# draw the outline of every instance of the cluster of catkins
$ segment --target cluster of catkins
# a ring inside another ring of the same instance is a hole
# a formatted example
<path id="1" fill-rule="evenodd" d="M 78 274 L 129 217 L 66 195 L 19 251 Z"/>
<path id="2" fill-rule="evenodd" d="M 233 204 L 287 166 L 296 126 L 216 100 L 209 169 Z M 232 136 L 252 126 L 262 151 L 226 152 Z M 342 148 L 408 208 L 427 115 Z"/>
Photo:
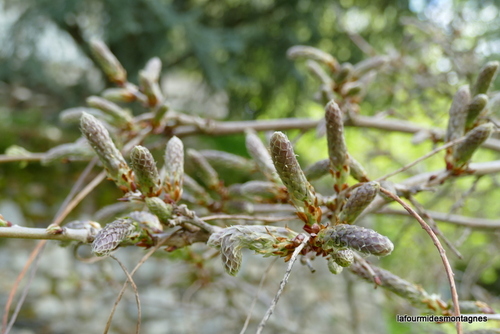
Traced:
<path id="1" fill-rule="evenodd" d="M 107 174 L 125 194 L 121 200 L 143 203 L 144 211 L 135 211 L 117 219 L 99 230 L 92 245 L 93 252 L 100 257 L 108 255 L 119 246 L 132 244 L 151 247 L 155 241 L 154 235 L 179 224 L 182 229 L 199 229 L 178 218 L 187 213 L 191 218 L 197 215 L 178 202 L 184 201 L 212 212 L 237 213 L 247 210 L 250 202 L 279 203 L 287 202 L 293 205 L 297 216 L 303 223 L 304 232 L 299 233 L 289 228 L 259 225 L 239 225 L 209 229 L 208 245 L 220 249 L 224 266 L 228 273 L 235 275 L 240 269 L 242 248 L 248 248 L 266 256 L 281 256 L 288 260 L 307 232 L 310 236 L 301 254 L 313 254 L 327 257 L 329 270 L 335 274 L 354 263 L 355 252 L 383 256 L 392 253 L 393 245 L 389 239 L 372 230 L 355 225 L 355 221 L 379 193 L 380 184 L 369 179 L 361 164 L 348 153 L 344 135 L 344 117 L 355 110 L 356 102 L 372 70 L 386 63 L 386 57 L 375 57 L 354 66 L 339 63 L 330 55 L 311 47 L 299 46 L 289 49 L 288 56 L 293 59 L 302 57 L 309 58 L 308 67 L 322 82 L 323 98 L 329 100 L 325 108 L 325 116 L 322 122 L 327 139 L 329 158 L 313 164 L 303 171 L 298 162 L 291 143 L 285 134 L 276 131 L 272 136 L 268 148 L 252 129 L 246 130 L 246 147 L 253 160 L 249 168 L 259 170 L 266 180 L 257 180 L 225 187 L 213 166 L 222 160 L 227 165 L 245 165 L 244 159 L 224 152 L 186 150 L 187 159 L 196 166 L 198 179 L 202 181 L 203 187 L 184 172 L 184 148 L 181 140 L 173 135 L 166 145 L 163 168 L 158 169 L 151 153 L 146 147 L 138 145 L 146 135 L 164 132 L 167 125 L 171 131 L 182 124 L 201 125 L 199 119 L 170 110 L 158 84 L 161 68 L 160 60 L 154 57 L 139 74 L 140 82 L 138 86 L 128 82 L 126 71 L 102 42 L 94 41 L 90 46 L 111 82 L 119 87 L 105 90 L 101 97 L 93 96 L 87 99 L 88 107 L 68 109 L 60 114 L 63 122 L 79 121 L 83 137 L 74 143 L 61 145 L 47 152 L 43 162 L 48 164 L 54 161 L 88 159 L 97 155 Z M 485 122 L 488 98 L 485 94 L 499 65 L 493 61 L 483 68 L 471 91 L 467 85 L 459 89 L 451 107 L 446 141 L 453 141 L 466 136 L 458 144 L 449 148 L 446 156 L 447 168 L 456 173 L 463 171 L 476 148 L 487 139 L 492 131 L 492 125 Z M 309 182 L 329 173 L 334 180 L 333 195 L 327 196 L 317 193 Z M 138 101 L 150 109 L 150 113 L 136 117 L 114 102 L 128 102 Z M 350 186 L 347 182 L 349 175 L 360 183 Z M 327 74 L 317 62 L 327 66 L 332 75 Z M 340 97 L 341 108 L 335 101 L 334 96 Z M 129 164 L 123 156 L 122 152 L 129 154 Z M 117 140 L 123 147 L 120 151 L 115 144 Z"/>
<path id="2" fill-rule="evenodd" d="M 449 121 L 445 141 L 448 142 L 464 138 L 458 144 L 449 148 L 445 158 L 447 170 L 449 170 L 456 174 L 463 172 L 476 149 L 487 140 L 493 131 L 493 124 L 487 121 L 487 116 L 492 110 L 497 102 L 498 96 L 490 101 L 486 94 L 495 75 L 499 66 L 498 62 L 494 61 L 488 63 L 481 69 L 477 79 L 471 89 L 468 85 L 460 87 L 456 93 L 449 111 Z"/>
<path id="3" fill-rule="evenodd" d="M 291 143 L 283 132 L 276 132 L 271 136 L 269 152 L 252 132 L 247 132 L 247 148 L 259 168 L 271 183 L 282 184 L 286 187 L 289 202 L 295 207 L 296 214 L 304 223 L 304 230 L 310 234 L 310 239 L 301 254 L 313 253 L 327 257 L 330 271 L 337 274 L 354 262 L 354 251 L 384 257 L 392 252 L 394 244 L 387 238 L 372 230 L 352 224 L 356 219 L 378 194 L 380 186 L 377 182 L 369 182 L 367 177 L 360 164 L 353 160 L 347 152 L 343 131 L 342 111 L 332 99 L 325 108 L 326 131 L 330 158 L 326 161 L 320 161 L 303 171 L 298 162 Z M 220 249 L 225 267 L 232 276 L 238 272 L 241 260 L 241 248 L 248 248 L 268 256 L 273 255 L 283 256 L 288 260 L 294 249 L 301 242 L 300 234 L 289 229 L 264 226 L 231 226 L 211 235 L 208 244 Z M 335 195 L 326 196 L 316 193 L 309 181 L 326 173 L 331 173 L 335 181 Z M 362 182 L 350 187 L 346 183 L 349 174 Z M 328 212 L 328 217 L 324 217 L 323 211 Z"/>
<path id="4" fill-rule="evenodd" d="M 99 256 L 106 256 L 120 246 L 129 245 L 152 246 L 155 241 L 154 235 L 174 226 L 189 229 L 189 224 L 179 222 L 179 217 L 189 212 L 190 217 L 197 215 L 178 202 L 182 200 L 213 212 L 238 213 L 238 206 L 226 205 L 235 199 L 234 203 L 265 202 L 276 203 L 289 202 L 294 206 L 298 217 L 304 224 L 303 230 L 311 235 L 301 254 L 312 253 L 328 257 L 330 271 L 337 273 L 354 262 L 354 251 L 381 256 L 390 254 L 394 246 L 389 239 L 372 230 L 354 225 L 354 221 L 376 196 L 380 187 L 378 183 L 369 181 L 361 165 L 348 154 L 343 134 L 343 113 L 333 99 L 325 107 L 325 124 L 330 158 L 312 165 L 304 172 L 299 165 L 291 144 L 284 133 L 274 132 L 269 149 L 250 128 L 246 133 L 246 147 L 253 160 L 252 166 L 263 174 L 267 181 L 251 181 L 225 188 L 211 164 L 221 158 L 232 163 L 239 163 L 238 157 L 223 152 L 186 150 L 187 157 L 196 167 L 198 176 L 204 187 L 184 173 L 184 148 L 181 140 L 173 135 L 166 144 L 164 168 L 158 169 L 151 153 L 146 147 L 139 145 L 142 136 L 162 132 L 167 125 L 173 128 L 186 122 L 196 124 L 196 119 L 170 110 L 159 88 L 158 81 L 161 65 L 157 58 L 152 59 L 140 74 L 140 86 L 128 82 L 125 70 L 103 43 L 94 41 L 91 46 L 93 51 L 108 77 L 118 87 L 105 90 L 101 97 L 93 96 L 87 99 L 88 107 L 65 110 L 61 114 L 61 120 L 67 122 L 79 120 L 83 137 L 74 143 L 61 145 L 46 153 L 44 163 L 63 160 L 86 160 L 97 155 L 108 176 L 124 192 L 123 201 L 143 203 L 144 211 L 135 211 L 119 218 L 98 231 L 92 245 L 93 252 Z M 241 267 L 241 248 L 248 248 L 266 256 L 281 256 L 288 260 L 305 235 L 287 228 L 259 225 L 237 225 L 223 228 L 215 226 L 209 231 L 208 245 L 220 249 L 224 267 L 234 276 Z M 309 181 L 329 172 L 335 180 L 333 196 L 325 196 L 316 193 Z M 134 118 L 130 111 L 114 103 L 139 101 L 153 112 Z M 346 182 L 349 175 L 361 182 L 351 187 Z M 121 152 L 130 154 L 128 164 Z M 335 66 L 331 70 L 345 72 L 341 67 Z M 220 199 L 219 203 L 211 198 L 215 195 Z M 119 150 L 116 141 L 124 146 Z M 244 205 L 239 207 L 240 212 L 245 209 Z"/>

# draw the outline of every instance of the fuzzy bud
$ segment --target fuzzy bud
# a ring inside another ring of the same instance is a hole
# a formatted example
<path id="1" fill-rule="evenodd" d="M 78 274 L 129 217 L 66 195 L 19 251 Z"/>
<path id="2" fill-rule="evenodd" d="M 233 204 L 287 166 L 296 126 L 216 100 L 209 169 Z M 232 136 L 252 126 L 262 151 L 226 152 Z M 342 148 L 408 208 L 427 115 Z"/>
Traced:
<path id="1" fill-rule="evenodd" d="M 306 178 L 310 181 L 318 179 L 328 174 L 330 170 L 330 160 L 328 159 L 317 161 L 317 162 L 307 167 L 304 171 Z M 355 180 L 362 182 L 367 182 L 368 180 L 367 174 L 363 166 L 359 162 L 349 155 L 349 164 L 350 174 Z"/>
<path id="2" fill-rule="evenodd" d="M 7 221 L 0 213 L 0 227 L 10 227 L 13 225 L 8 221 Z"/>
<path id="3" fill-rule="evenodd" d="M 487 123 L 477 127 L 473 129 L 466 135 L 466 139 L 456 145 L 453 151 L 453 160 L 452 164 L 455 168 L 463 166 L 468 163 L 474 153 L 478 147 L 488 139 L 492 132 L 494 127 L 492 123 Z"/>
<path id="4" fill-rule="evenodd" d="M 129 219 L 119 219 L 107 225 L 98 232 L 92 244 L 92 252 L 97 256 L 101 257 L 110 255 L 112 251 L 116 249 L 121 243 L 125 242 L 133 235 L 137 232 L 138 226 Z"/>
<path id="5" fill-rule="evenodd" d="M 126 163 L 120 151 L 117 149 L 104 125 L 93 116 L 83 112 L 81 119 L 81 131 L 91 146 L 98 156 L 105 168 L 109 177 L 121 188 L 125 190 L 130 188 L 133 180 L 132 172 Z"/>
<path id="6" fill-rule="evenodd" d="M 338 72 L 335 77 L 335 81 L 339 83 L 346 81 L 352 76 L 353 72 L 353 68 L 352 64 L 348 63 L 343 63 L 341 66 L 339 71 Z"/>
<path id="7" fill-rule="evenodd" d="M 139 190 L 146 196 L 150 197 L 157 196 L 161 190 L 161 182 L 156 165 L 156 164 L 152 155 L 148 149 L 139 145 L 133 148 L 130 154 L 131 164 L 132 168 L 134 171 Z"/>
<path id="8" fill-rule="evenodd" d="M 47 151 L 44 155 L 41 161 L 42 165 L 49 165 L 55 163 L 61 162 L 78 161 L 86 161 L 91 159 L 95 154 L 91 147 L 85 139 L 81 138 L 73 143 L 69 143 L 56 146 Z"/>
<path id="9" fill-rule="evenodd" d="M 258 169 L 263 173 L 266 178 L 272 182 L 281 183 L 280 179 L 277 174 L 276 170 L 269 152 L 255 132 L 252 130 L 246 130 L 246 147 L 249 154 L 253 159 L 257 165 Z"/>
<path id="10" fill-rule="evenodd" d="M 479 94 L 486 94 L 493 79 L 498 69 L 499 65 L 499 61 L 490 61 L 481 69 L 477 79 L 472 89 L 472 96 Z"/>
<path id="11" fill-rule="evenodd" d="M 222 151 L 214 150 L 203 150 L 198 152 L 209 162 L 209 164 L 218 170 L 232 170 L 241 173 L 247 174 L 255 171 L 256 167 L 253 162 L 243 157 Z"/>
<path id="12" fill-rule="evenodd" d="M 318 240 L 322 240 L 324 249 L 345 249 L 349 248 L 365 254 L 370 254 L 378 256 L 385 256 L 390 254 L 394 247 L 391 241 L 387 237 L 383 236 L 372 230 L 355 225 L 349 225 L 343 224 L 333 226 L 322 231 L 318 235 Z"/>
<path id="13" fill-rule="evenodd" d="M 337 70 L 339 66 L 338 61 L 331 55 L 323 51 L 313 47 L 307 46 L 298 45 L 292 47 L 287 50 L 287 56 L 289 59 L 306 58 L 318 61 L 323 63 L 327 65 L 333 72 Z"/>
<path id="14" fill-rule="evenodd" d="M 250 199 L 261 199 L 259 200 L 268 199 L 273 199 L 281 197 L 281 198 L 286 197 L 286 193 L 284 194 L 282 190 L 283 186 L 279 186 L 272 182 L 260 181 L 250 181 L 241 185 L 240 191 L 241 195 Z"/>
<path id="15" fill-rule="evenodd" d="M 297 160 L 291 143 L 283 132 L 275 132 L 271 139 L 270 147 L 272 159 L 279 176 L 288 190 L 290 200 L 297 210 L 300 218 L 306 223 L 311 225 L 321 220 L 321 209 L 316 204 L 316 198 L 314 190 L 307 180 Z"/>
<path id="16" fill-rule="evenodd" d="M 208 188 L 213 189 L 217 189 L 220 183 L 219 178 L 217 172 L 213 168 L 201 154 L 197 151 L 192 149 L 188 149 L 187 154 L 188 158 L 197 166 L 197 171 L 198 175 L 202 181 Z"/>
<path id="17" fill-rule="evenodd" d="M 189 175 L 185 174 L 184 173 L 183 183 L 186 190 L 196 199 L 198 204 L 203 205 L 209 204 L 209 203 L 213 202 L 212 198 L 210 196 L 204 188 L 191 177 Z"/>
<path id="18" fill-rule="evenodd" d="M 129 125 L 132 121 L 132 116 L 130 112 L 124 109 L 112 102 L 108 100 L 101 97 L 95 96 L 91 96 L 86 99 L 87 104 L 91 107 L 95 108 L 100 110 L 110 117 L 113 121 L 112 123 L 118 126 Z"/>
<path id="19" fill-rule="evenodd" d="M 344 250 L 339 250 L 332 253 L 331 256 L 334 261 L 339 265 L 342 267 L 348 267 L 353 263 L 354 259 L 354 254 L 352 250 L 348 249 L 342 249 Z"/>
<path id="20" fill-rule="evenodd" d="M 137 94 L 136 89 L 131 89 L 133 88 L 129 86 L 128 88 L 109 88 L 105 90 L 101 93 L 101 96 L 105 99 L 113 102 L 124 103 L 129 103 L 134 102 L 137 98 Z"/>
<path id="21" fill-rule="evenodd" d="M 316 162 L 309 166 L 304 170 L 304 173 L 307 179 L 311 181 L 314 180 L 318 179 L 328 174 L 330 169 L 330 161 L 329 159 L 325 159 Z"/>
<path id="22" fill-rule="evenodd" d="M 95 117 L 100 120 L 104 121 L 108 123 L 112 123 L 113 119 L 108 115 L 104 113 L 99 109 L 83 107 L 76 107 L 74 108 L 69 108 L 64 110 L 60 112 L 59 117 L 60 122 L 66 124 L 70 124 L 79 123 L 83 112 L 85 112 Z"/>
<path id="23" fill-rule="evenodd" d="M 174 136 L 168 141 L 166 148 L 164 157 L 165 163 L 165 168 L 164 166 L 165 173 L 164 184 L 167 192 L 174 201 L 177 201 L 181 198 L 183 190 L 184 170 L 184 149 L 182 141 L 178 137 Z"/>
<path id="24" fill-rule="evenodd" d="M 328 148 L 331 172 L 335 180 L 335 189 L 337 193 L 347 187 L 346 181 L 350 172 L 349 163 L 349 159 L 347 151 L 347 147 L 345 142 L 344 133 L 343 117 L 342 112 L 337 104 L 332 100 L 326 105 L 325 112 L 326 127 Z"/>
<path id="25" fill-rule="evenodd" d="M 351 156 L 349 154 L 349 163 L 350 175 L 355 179 L 360 182 L 368 182 L 369 180 L 366 172 L 364 168 L 360 162 L 359 162 Z"/>
<path id="26" fill-rule="evenodd" d="M 328 261 L 328 268 L 331 273 L 336 275 L 341 273 L 343 271 L 343 267 L 338 264 L 333 258 L 329 258 Z"/>
<path id="27" fill-rule="evenodd" d="M 320 64 L 313 60 L 307 60 L 306 65 L 308 70 L 322 82 L 327 88 L 331 89 L 334 87 L 334 83 L 332 79 L 324 70 L 321 66 Z"/>
<path id="28" fill-rule="evenodd" d="M 148 104 L 151 106 L 155 106 L 163 100 L 163 95 L 159 86 L 158 82 L 153 79 L 148 72 L 144 71 L 139 71 L 139 78 L 141 91 L 145 94 L 148 100 Z"/>
<path id="29" fill-rule="evenodd" d="M 121 64 L 115 56 L 111 52 L 107 46 L 101 41 L 97 40 L 91 40 L 90 46 L 92 53 L 103 70 L 107 76 L 109 80 L 120 85 L 125 83 L 127 80 L 127 74 L 125 70 Z"/>
<path id="30" fill-rule="evenodd" d="M 157 216 L 145 211 L 132 211 L 134 212 L 130 212 L 129 217 L 130 219 L 143 226 L 154 233 L 159 233 L 163 231 L 163 227 L 160 222 Z"/>
<path id="31" fill-rule="evenodd" d="M 379 68 L 385 64 L 390 60 L 387 56 L 374 56 L 358 63 L 353 67 L 353 71 L 352 74 L 353 78 L 359 78 L 369 71 Z"/>
<path id="32" fill-rule="evenodd" d="M 470 103 L 468 107 L 466 123 L 465 128 L 466 126 L 466 130 L 469 130 L 474 124 L 477 118 L 485 108 L 488 102 L 488 97 L 484 94 L 479 94 L 474 97 Z"/>
<path id="33" fill-rule="evenodd" d="M 235 225 L 221 230 L 212 234 L 206 244 L 221 251 L 221 256 L 224 267 L 229 274 L 235 276 L 240 269 L 242 258 L 241 248 L 247 248 L 265 256 L 278 255 L 285 256 L 287 252 L 286 245 L 298 234 L 293 231 L 286 228 L 270 226 L 254 225 Z"/>
<path id="34" fill-rule="evenodd" d="M 155 108 L 155 112 L 153 120 L 153 124 L 156 126 L 160 125 L 165 117 L 165 116 L 170 109 L 169 105 L 165 102 L 159 106 Z"/>
<path id="35" fill-rule="evenodd" d="M 148 208 L 153 214 L 157 216 L 161 223 L 169 225 L 169 221 L 172 217 L 173 209 L 172 205 L 166 203 L 161 199 L 157 197 L 146 197 L 145 202 Z"/>
<path id="36" fill-rule="evenodd" d="M 462 137 L 465 131 L 465 127 L 468 111 L 468 107 L 471 99 L 470 94 L 469 86 L 466 85 L 459 88 L 454 97 L 449 112 L 449 118 L 447 131 L 445 141 L 449 142 Z"/>
<path id="37" fill-rule="evenodd" d="M 152 57 L 146 64 L 144 70 L 145 73 L 152 81 L 157 82 L 159 81 L 162 67 L 162 63 L 159 57 Z"/>
<path id="38" fill-rule="evenodd" d="M 362 91 L 364 89 L 364 85 L 360 82 L 356 81 L 352 82 L 345 83 L 342 87 L 342 88 L 341 92 L 343 96 L 352 96 L 359 95 Z"/>
<path id="39" fill-rule="evenodd" d="M 339 223 L 344 224 L 352 224 L 356 219 L 363 211 L 373 200 L 376 196 L 380 188 L 379 182 L 372 181 L 363 184 L 357 188 L 353 190 L 343 208 L 339 216 Z"/>

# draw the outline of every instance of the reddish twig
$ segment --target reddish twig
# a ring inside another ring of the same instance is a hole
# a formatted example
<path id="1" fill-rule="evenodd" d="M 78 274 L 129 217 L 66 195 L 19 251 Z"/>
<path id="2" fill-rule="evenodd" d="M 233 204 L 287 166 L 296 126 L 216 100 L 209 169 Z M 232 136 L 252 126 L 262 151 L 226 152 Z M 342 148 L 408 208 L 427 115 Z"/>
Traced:
<path id="1" fill-rule="evenodd" d="M 141 318 L 141 305 L 137 286 L 134 281 L 127 269 L 122 263 L 119 259 L 112 255 L 109 256 L 116 261 L 120 266 L 127 277 L 128 281 L 129 281 L 134 291 L 138 312 L 138 317 L 136 327 L 136 334 L 140 334 Z"/>
<path id="2" fill-rule="evenodd" d="M 458 298 L 458 294 L 456 289 L 456 285 L 454 279 L 454 274 L 448 259 L 445 251 L 436 235 L 429 225 L 409 206 L 398 196 L 394 194 L 386 189 L 380 187 L 380 191 L 391 198 L 397 202 L 415 218 L 420 224 L 423 229 L 428 233 L 439 252 L 441 258 L 445 269 L 450 286 L 452 300 L 454 308 L 454 312 L 456 316 L 460 316 L 460 311 Z M 457 334 L 462 334 L 462 327 L 460 322 L 456 322 Z"/>
<path id="3" fill-rule="evenodd" d="M 24 277 L 26 273 L 33 261 L 38 261 L 38 255 L 43 249 L 47 241 L 42 239 L 31 254 L 27 262 L 18 276 L 10 292 L 4 311 L 4 315 L 2 321 L 2 334 L 8 334 L 7 327 L 9 310 L 16 292 L 19 284 Z M 67 209 L 70 205 L 73 208 L 101 182 L 105 175 L 103 171 L 79 193 L 73 200 L 69 202 L 64 210 L 60 210 L 60 212 L 54 220 L 52 225 L 59 225 L 71 211 Z M 63 203 L 66 204 L 73 195 L 75 191 L 82 183 L 92 168 L 86 168 L 82 173 Z M 12 316 L 14 319 L 18 316 L 16 312 Z M 24 289 L 29 289 L 29 283 Z M 92 161 L 89 165 L 93 165 Z"/>

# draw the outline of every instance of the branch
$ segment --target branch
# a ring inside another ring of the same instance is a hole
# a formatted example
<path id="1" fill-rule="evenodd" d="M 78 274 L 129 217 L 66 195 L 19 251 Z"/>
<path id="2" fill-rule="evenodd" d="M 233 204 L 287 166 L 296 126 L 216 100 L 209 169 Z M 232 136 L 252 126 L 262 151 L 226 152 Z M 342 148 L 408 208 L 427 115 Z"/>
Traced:
<path id="1" fill-rule="evenodd" d="M 167 129 L 168 135 L 172 134 L 181 137 L 199 134 L 206 134 L 216 136 L 242 133 L 247 129 L 252 129 L 256 131 L 278 131 L 294 129 L 299 129 L 304 130 L 316 128 L 320 121 L 307 118 L 283 118 L 285 119 L 269 120 L 233 121 L 215 121 L 206 119 L 202 122 L 197 122 L 197 125 L 187 125 L 179 126 L 173 129 Z M 345 126 L 365 128 L 370 128 L 387 131 L 414 134 L 420 132 L 429 132 L 429 139 L 436 141 L 442 141 L 444 137 L 444 130 L 437 128 L 427 128 L 408 121 L 393 119 L 388 119 L 359 115 L 346 121 Z M 500 151 L 500 139 L 489 138 L 482 146 L 496 151 Z"/>
<path id="2" fill-rule="evenodd" d="M 444 169 L 442 170 L 422 173 L 409 178 L 396 185 L 396 189 L 413 193 L 436 185 L 452 175 Z M 452 176 L 455 177 L 460 177 L 473 175 L 478 176 L 492 174 L 500 172 L 500 160 L 481 163 L 473 163 L 469 164 L 469 170 L 465 173 L 459 176 Z M 369 213 L 377 213 L 388 203 L 383 197 L 377 197 L 363 213 L 358 219 L 358 220 Z M 490 221 L 482 219 L 476 220 L 480 223 L 476 227 L 496 228 L 494 221 Z M 465 223 L 461 224 L 459 218 L 455 224 L 466 225 Z M 440 220 L 443 220 L 435 216 L 431 216 L 435 219 Z M 449 221 L 447 219 L 442 221 Z M 450 215 L 451 217 L 455 215 Z"/>
<path id="3" fill-rule="evenodd" d="M 480 218 L 461 216 L 462 215 L 450 214 L 452 215 L 446 213 L 433 211 L 426 211 L 427 213 L 432 219 L 447 223 L 463 226 L 474 228 L 495 229 L 500 229 L 500 220 L 493 220 Z M 382 209 L 377 211 L 376 214 L 387 214 L 398 215 L 411 216 L 407 211 L 387 208 Z"/>
<path id="4" fill-rule="evenodd" d="M 465 176 L 472 175 L 479 176 L 497 173 L 500 172 L 500 160 L 496 160 L 494 161 L 485 162 L 479 163 L 473 163 L 469 164 L 469 168 L 468 173 L 462 175 Z M 443 169 L 438 171 L 428 172 L 416 175 L 405 180 L 401 183 L 407 186 L 411 186 L 421 184 L 427 182 L 432 177 L 437 176 L 436 179 L 439 179 L 441 175 L 444 175 L 447 171 Z"/>
<path id="5" fill-rule="evenodd" d="M 59 234 L 49 234 L 45 228 L 33 228 L 23 227 L 18 225 L 14 225 L 11 227 L 0 227 L 0 238 L 9 238 L 30 239 L 47 240 L 70 241 L 78 241 L 84 243 L 91 243 L 94 238 L 88 230 L 82 229 L 75 229 L 63 228 L 63 233 Z"/>
<path id="6" fill-rule="evenodd" d="M 454 316 L 460 316 L 460 311 L 457 291 L 456 286 L 454 279 L 454 274 L 448 259 L 445 251 L 436 235 L 425 221 L 410 207 L 400 198 L 396 195 L 389 191 L 381 187 L 380 191 L 391 198 L 396 201 L 416 219 L 424 230 L 428 233 L 439 252 L 441 258 L 445 269 L 450 286 L 451 293 L 454 309 Z M 456 322 L 457 334 L 462 334 L 462 327 L 460 322 Z"/>
<path id="7" fill-rule="evenodd" d="M 219 136 L 243 133 L 247 129 L 252 129 L 256 131 L 279 131 L 295 129 L 306 130 L 316 128 L 320 121 L 307 118 L 283 118 L 285 119 L 265 120 L 237 121 L 215 121 L 203 118 L 201 123 L 197 125 L 183 125 L 167 129 L 166 134 L 170 136 L 174 135 L 178 137 L 183 137 L 200 134 L 206 134 L 214 136 Z M 345 122 L 345 126 L 352 127 L 369 128 L 387 131 L 414 134 L 420 132 L 429 132 L 429 139 L 436 141 L 441 141 L 444 136 L 444 130 L 436 128 L 429 128 L 423 127 L 411 122 L 395 119 L 386 119 L 359 115 Z M 19 161 L 37 161 L 42 159 L 45 153 L 34 153 L 28 156 L 14 156 L 0 155 L 0 163 Z M 481 146 L 496 151 L 500 151 L 500 139 L 490 138 Z"/>
<path id="8" fill-rule="evenodd" d="M 220 215 L 215 215 L 203 217 L 200 219 L 204 221 L 219 220 L 248 220 L 252 221 L 273 222 L 288 221 L 293 220 L 297 220 L 298 218 L 296 215 L 292 216 L 286 216 L 272 217 L 262 216 L 240 215 L 236 215 L 218 214 Z"/>
<path id="9" fill-rule="evenodd" d="M 287 283 L 291 273 L 292 268 L 298 256 L 309 240 L 310 236 L 306 234 L 301 243 L 294 251 L 291 258 L 288 266 L 277 293 L 274 298 L 269 308 L 260 323 L 256 332 L 256 334 L 260 334 L 265 326 L 266 322 L 271 316 L 284 288 Z"/>
<path id="10" fill-rule="evenodd" d="M 410 302 L 413 306 L 420 308 L 425 308 L 444 315 L 452 315 L 450 312 L 450 306 L 442 300 L 440 296 L 436 294 L 431 294 L 426 291 L 420 286 L 414 284 L 396 275 L 391 272 L 370 264 L 367 268 L 361 261 L 356 260 L 349 268 L 352 273 L 360 277 L 370 283 L 373 282 L 373 277 L 376 276 L 378 280 L 378 286 L 388 290 L 405 299 Z M 460 307 L 466 313 L 493 314 L 494 310 L 487 304 L 479 301 L 459 301 Z"/>

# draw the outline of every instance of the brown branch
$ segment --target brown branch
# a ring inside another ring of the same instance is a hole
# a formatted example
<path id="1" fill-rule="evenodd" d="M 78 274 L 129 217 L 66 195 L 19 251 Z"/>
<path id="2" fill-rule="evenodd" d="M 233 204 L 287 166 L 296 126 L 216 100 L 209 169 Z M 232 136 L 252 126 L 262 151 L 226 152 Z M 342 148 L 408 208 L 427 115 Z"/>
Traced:
<path id="1" fill-rule="evenodd" d="M 239 215 L 234 215 L 218 214 L 220 215 L 216 215 L 203 217 L 200 219 L 204 221 L 219 220 L 248 220 L 255 221 L 272 222 L 276 222 L 294 220 L 298 219 L 298 217 L 296 216 L 269 217 L 261 216 Z"/>
<path id="2" fill-rule="evenodd" d="M 182 137 L 200 134 L 206 134 L 214 136 L 235 134 L 242 133 L 247 129 L 252 129 L 256 131 L 278 131 L 294 129 L 304 130 L 316 128 L 320 120 L 315 120 L 307 118 L 283 118 L 285 119 L 265 120 L 237 121 L 222 121 L 204 120 L 202 124 L 194 125 L 187 125 L 179 126 L 173 129 L 168 129 L 167 134 Z M 345 122 L 345 126 L 352 127 L 369 128 L 387 131 L 414 134 L 420 132 L 429 132 L 429 137 L 436 141 L 441 141 L 444 137 L 444 130 L 437 128 L 427 128 L 411 122 L 397 119 L 389 119 L 358 115 Z M 489 138 L 482 146 L 496 151 L 500 151 L 500 139 Z"/>
<path id="3" fill-rule="evenodd" d="M 456 225 L 480 229 L 500 229 L 500 220 L 493 220 L 480 218 L 470 217 L 463 216 L 454 214 L 450 215 L 447 213 L 432 211 L 427 211 L 427 214 L 435 220 Z M 396 215 L 411 216 L 407 211 L 387 208 L 383 208 L 373 213 L 380 214 L 387 214 Z"/>
<path id="4" fill-rule="evenodd" d="M 448 259 L 445 251 L 436 235 L 427 223 L 409 206 L 399 197 L 391 192 L 383 188 L 380 188 L 380 191 L 386 195 L 399 203 L 411 215 L 416 219 L 424 230 L 428 233 L 439 252 L 441 258 L 445 269 L 450 286 L 451 293 L 454 309 L 455 316 L 460 316 L 460 312 L 458 296 L 454 279 L 454 274 Z M 462 334 L 462 327 L 460 322 L 456 322 L 457 334 Z"/>

